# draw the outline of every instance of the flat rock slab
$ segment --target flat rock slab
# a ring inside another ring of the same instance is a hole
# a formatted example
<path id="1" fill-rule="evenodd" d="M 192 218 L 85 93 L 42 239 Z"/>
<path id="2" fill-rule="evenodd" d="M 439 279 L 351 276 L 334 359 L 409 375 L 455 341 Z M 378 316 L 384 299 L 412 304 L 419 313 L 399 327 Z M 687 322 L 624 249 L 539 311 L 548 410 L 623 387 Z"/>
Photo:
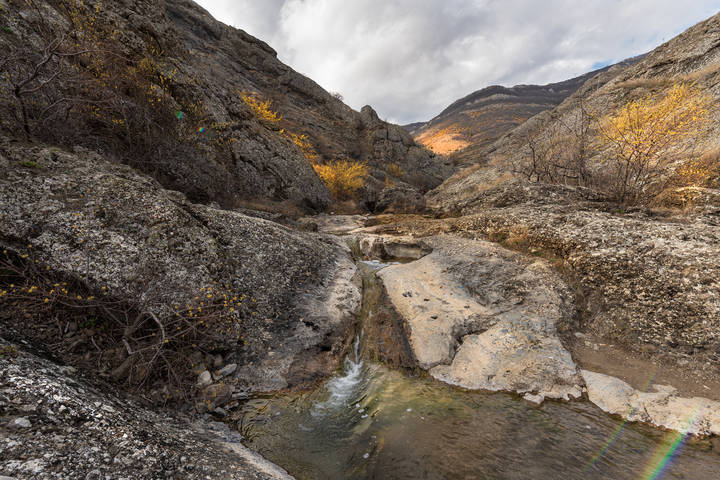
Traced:
<path id="1" fill-rule="evenodd" d="M 630 421 L 640 421 L 688 434 L 701 435 L 720 435 L 720 402 L 700 397 L 687 398 L 679 396 L 676 389 L 671 386 L 653 385 L 653 391 L 645 392 L 637 390 L 620 379 L 604 374 L 583 370 L 582 374 L 586 385 L 589 399 L 605 412 L 618 415 Z"/>
<path id="2" fill-rule="evenodd" d="M 389 266 L 378 273 L 394 306 L 410 327 L 409 341 L 419 365 L 439 380 L 466 388 L 525 393 L 530 392 L 550 398 L 580 397 L 582 380 L 572 359 L 557 337 L 555 324 L 569 319 L 572 313 L 573 298 L 571 292 L 544 262 L 530 259 L 487 242 L 439 235 L 425 240 L 434 251 L 416 262 Z"/>

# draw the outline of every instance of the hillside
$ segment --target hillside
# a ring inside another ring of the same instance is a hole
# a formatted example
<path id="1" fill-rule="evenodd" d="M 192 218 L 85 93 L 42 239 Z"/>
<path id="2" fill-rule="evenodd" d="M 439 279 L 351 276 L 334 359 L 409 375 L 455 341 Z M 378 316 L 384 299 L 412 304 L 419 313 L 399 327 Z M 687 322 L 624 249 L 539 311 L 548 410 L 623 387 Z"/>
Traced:
<path id="1" fill-rule="evenodd" d="M 509 88 L 497 85 L 484 88 L 457 100 L 430 121 L 411 124 L 405 126 L 417 142 L 439 154 L 446 155 L 457 165 L 466 165 L 478 162 L 493 142 L 534 115 L 553 108 L 572 94 L 589 79 L 605 70 L 600 69 L 566 81 L 544 85 L 518 85 Z"/>
<path id="2" fill-rule="evenodd" d="M 720 127 L 716 121 L 720 110 L 720 16 L 715 15 L 655 49 L 635 63 L 628 65 L 619 64 L 588 80 L 572 95 L 555 108 L 537 115 L 497 140 L 488 150 L 484 163 L 488 167 L 468 169 L 457 173 L 430 195 L 435 205 L 457 211 L 471 211 L 475 201 L 480 203 L 486 189 L 512 179 L 525 181 L 529 172 L 522 169 L 532 158 L 532 148 L 550 153 L 559 148 L 568 153 L 579 147 L 576 142 L 572 145 L 558 146 L 553 144 L 556 139 L 563 136 L 577 137 L 573 130 L 586 129 L 588 143 L 595 133 L 589 120 L 616 111 L 628 102 L 654 95 L 661 96 L 667 93 L 673 85 L 693 85 L 709 99 L 708 120 L 692 137 L 691 153 L 678 161 L 704 157 L 711 162 L 720 143 L 718 133 Z M 583 185 L 602 190 L 607 186 L 600 174 L 603 168 L 604 154 L 603 147 L 587 149 L 587 167 L 596 172 L 595 184 Z M 696 186 L 713 186 L 713 178 L 708 178 Z M 577 184 L 577 180 L 559 178 L 559 183 Z M 561 152 L 554 152 L 558 159 L 562 157 Z M 672 158 L 673 152 L 667 151 L 667 156 Z"/>
<path id="3" fill-rule="evenodd" d="M 9 53 L 2 61 L 9 74 L 0 80 L 4 94 L 0 103 L 0 129 L 10 137 L 70 146 L 81 145 L 151 174 L 167 187 L 186 193 L 194 202 L 216 202 L 229 208 L 248 202 L 265 208 L 283 202 L 305 209 L 324 210 L 330 202 L 329 194 L 309 164 L 345 159 L 369 164 L 372 173 L 360 198 L 372 207 L 385 183 L 387 165 L 393 164 L 408 174 L 396 179 L 423 190 L 439 185 L 448 171 L 399 127 L 380 121 L 370 106 L 357 113 L 309 79 L 278 61 L 275 51 L 262 41 L 219 22 L 190 0 L 84 3 L 63 1 L 0 4 L 3 28 L 0 34 L 0 48 Z"/>

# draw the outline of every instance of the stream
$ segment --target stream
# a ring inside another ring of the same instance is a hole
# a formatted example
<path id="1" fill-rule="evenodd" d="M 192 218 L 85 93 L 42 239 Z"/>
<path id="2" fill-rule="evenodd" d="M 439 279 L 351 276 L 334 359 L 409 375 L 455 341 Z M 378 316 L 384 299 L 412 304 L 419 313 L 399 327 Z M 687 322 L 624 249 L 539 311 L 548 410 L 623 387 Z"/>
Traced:
<path id="1" fill-rule="evenodd" d="M 666 432 L 640 424 L 630 424 L 606 414 L 587 401 L 562 402 L 546 401 L 540 407 L 532 406 L 515 395 L 462 390 L 434 380 L 423 373 L 391 368 L 367 356 L 365 345 L 374 340 L 365 333 L 373 321 L 380 286 L 374 273 L 386 265 L 378 262 L 359 262 L 364 278 L 363 309 L 353 345 L 336 374 L 315 390 L 255 397 L 244 406 L 253 434 L 248 445 L 299 479 L 658 479 L 720 479 L 720 445 L 709 440 L 692 440 L 674 432 Z"/>

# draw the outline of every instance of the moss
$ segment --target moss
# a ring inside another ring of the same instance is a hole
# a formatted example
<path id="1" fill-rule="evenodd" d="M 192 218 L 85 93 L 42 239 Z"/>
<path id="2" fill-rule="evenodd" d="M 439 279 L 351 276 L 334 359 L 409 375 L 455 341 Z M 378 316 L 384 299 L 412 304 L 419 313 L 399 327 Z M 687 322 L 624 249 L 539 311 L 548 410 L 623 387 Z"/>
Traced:
<path id="1" fill-rule="evenodd" d="M 39 164 L 37 162 L 33 161 L 24 161 L 19 164 L 22 166 L 28 168 L 38 168 L 39 166 Z"/>

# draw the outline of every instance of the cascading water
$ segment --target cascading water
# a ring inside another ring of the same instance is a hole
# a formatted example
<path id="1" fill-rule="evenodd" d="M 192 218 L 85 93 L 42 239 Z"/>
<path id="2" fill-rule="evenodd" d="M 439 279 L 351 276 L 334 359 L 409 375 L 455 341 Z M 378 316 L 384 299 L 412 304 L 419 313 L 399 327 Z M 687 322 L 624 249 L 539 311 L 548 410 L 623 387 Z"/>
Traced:
<path id="1" fill-rule="evenodd" d="M 329 395 L 327 400 L 314 404 L 311 410 L 313 416 L 322 416 L 330 411 L 349 406 L 349 402 L 362 386 L 364 369 L 363 371 L 364 363 L 360 354 L 360 343 L 362 332 L 355 337 L 352 352 L 345 357 L 344 361 L 343 372 L 339 375 L 332 378 L 327 382 L 325 387 Z"/>
<path id="2" fill-rule="evenodd" d="M 546 402 L 540 407 L 531 407 L 516 396 L 507 394 L 463 391 L 422 376 L 411 376 L 366 358 L 374 340 L 370 334 L 380 287 L 375 278 L 375 272 L 386 265 L 378 262 L 359 262 L 365 278 L 361 326 L 341 369 L 322 386 L 311 392 L 287 394 L 253 399 L 247 406 L 250 411 L 263 412 L 256 417 L 254 438 L 251 446 L 299 479 L 508 479 L 575 479 L 652 480 L 664 478 L 720 479 L 720 454 L 707 442 L 698 442 L 679 449 L 677 437 L 643 425 L 631 425 L 609 416 L 587 402 Z"/>

